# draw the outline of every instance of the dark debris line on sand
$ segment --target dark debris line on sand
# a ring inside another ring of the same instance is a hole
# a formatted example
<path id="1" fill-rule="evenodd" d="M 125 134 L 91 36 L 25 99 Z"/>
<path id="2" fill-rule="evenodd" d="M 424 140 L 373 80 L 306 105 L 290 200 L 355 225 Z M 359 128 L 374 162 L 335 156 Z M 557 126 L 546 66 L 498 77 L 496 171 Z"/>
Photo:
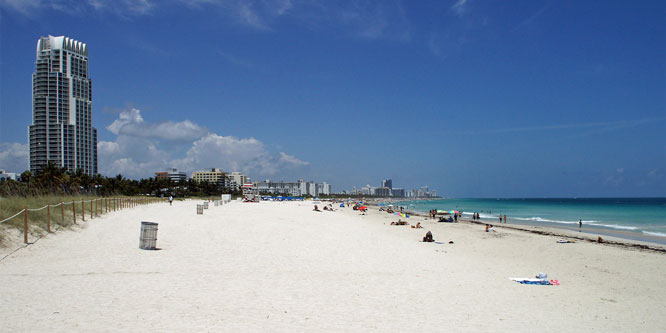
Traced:
<path id="1" fill-rule="evenodd" d="M 504 224 L 502 225 L 494 225 L 495 227 L 502 228 L 510 229 L 519 231 L 532 233 L 541 235 L 554 236 L 558 237 L 575 239 L 583 241 L 598 243 L 596 239 L 580 236 L 576 236 L 547 231 L 527 229 L 516 226 L 511 226 Z M 614 241 L 604 240 L 602 244 L 610 245 L 619 247 L 639 249 L 640 250 L 651 251 L 666 254 L 666 249 L 661 247 L 657 247 L 641 244 L 620 242 Z M 485 225 L 485 223 L 481 222 L 464 219 L 460 221 L 476 224 Z"/>
<path id="2" fill-rule="evenodd" d="M 513 225 L 511 226 L 505 224 L 501 225 L 494 225 L 494 227 L 510 229 L 525 232 L 542 235 L 574 239 L 584 241 L 597 243 L 598 241 L 595 239 L 579 236 L 568 235 L 549 231 L 545 231 L 528 229 Z M 652 246 L 641 244 L 620 242 L 614 241 L 604 240 L 602 244 L 626 248 L 630 248 L 647 251 L 651 251 L 659 253 L 666 254 L 666 248 Z M 458 222 L 465 222 L 473 224 L 485 225 L 487 223 L 480 221 L 475 221 L 467 219 L 459 219 Z M 412 216 L 428 217 L 427 215 L 417 212 L 409 211 L 405 210 L 404 212 Z M 377 206 L 376 204 L 368 203 L 369 206 Z"/>

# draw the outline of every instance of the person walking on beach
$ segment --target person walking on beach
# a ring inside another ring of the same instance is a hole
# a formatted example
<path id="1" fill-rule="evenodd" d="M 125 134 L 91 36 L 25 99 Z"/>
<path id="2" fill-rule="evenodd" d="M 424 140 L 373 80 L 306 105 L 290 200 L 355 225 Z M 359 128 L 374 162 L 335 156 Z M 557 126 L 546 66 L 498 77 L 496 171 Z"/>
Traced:
<path id="1" fill-rule="evenodd" d="M 582 230 L 582 219 L 579 219 L 579 232 L 583 231 Z"/>
<path id="2" fill-rule="evenodd" d="M 504 223 L 507 223 L 507 217 L 505 213 L 504 216 Z"/>
<path id="3" fill-rule="evenodd" d="M 170 195 L 169 200 L 170 205 L 172 205 L 173 200 L 173 196 L 171 196 Z"/>
<path id="4" fill-rule="evenodd" d="M 502 216 L 500 213 L 499 218 L 499 222 L 501 225 L 502 221 Z"/>

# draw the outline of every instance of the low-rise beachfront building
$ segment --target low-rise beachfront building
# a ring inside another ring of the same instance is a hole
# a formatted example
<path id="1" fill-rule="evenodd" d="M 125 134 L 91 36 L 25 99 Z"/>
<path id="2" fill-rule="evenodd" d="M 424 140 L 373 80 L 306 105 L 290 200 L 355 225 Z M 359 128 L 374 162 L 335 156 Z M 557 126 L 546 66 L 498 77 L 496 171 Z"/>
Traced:
<path id="1" fill-rule="evenodd" d="M 374 195 L 382 197 L 390 197 L 391 195 L 391 189 L 387 187 L 378 187 L 380 188 L 376 188 L 374 192 Z"/>
<path id="2" fill-rule="evenodd" d="M 227 179 L 226 182 L 228 187 L 231 188 L 238 190 L 246 183 L 249 182 L 249 178 L 244 175 L 244 174 L 240 172 L 235 171 L 226 175 Z"/>
<path id="3" fill-rule="evenodd" d="M 391 191 L 392 196 L 395 197 L 405 197 L 405 189 L 401 188 L 392 188 Z"/>
<path id="4" fill-rule="evenodd" d="M 216 184 L 222 187 L 227 187 L 227 173 L 217 168 L 213 168 L 208 170 L 202 171 L 197 171 L 191 174 L 190 179 L 198 183 L 205 182 Z"/>
<path id="5" fill-rule="evenodd" d="M 293 196 L 301 196 L 300 185 L 298 182 L 287 182 L 281 181 L 275 182 L 268 180 L 261 182 L 256 182 L 255 187 L 260 193 L 283 194 Z"/>
<path id="6" fill-rule="evenodd" d="M 424 198 L 437 197 L 437 191 L 435 190 L 430 191 L 428 186 L 424 186 L 419 189 L 415 189 L 408 191 L 405 193 L 405 197 L 412 198 Z"/>
<path id="7" fill-rule="evenodd" d="M 317 190 L 319 195 L 329 195 L 332 193 L 331 190 L 331 184 L 326 183 L 328 182 L 322 182 L 324 183 L 319 184 L 319 189 Z"/>
<path id="8" fill-rule="evenodd" d="M 4 169 L 0 169 L 0 181 L 6 180 L 9 179 L 17 181 L 20 177 L 15 173 L 7 173 Z"/>
<path id="9" fill-rule="evenodd" d="M 165 171 L 155 172 L 155 178 L 158 179 L 169 179 L 173 182 L 187 181 L 187 174 L 184 172 L 180 172 L 175 168 L 170 168 Z"/>
<path id="10" fill-rule="evenodd" d="M 302 179 L 298 180 L 300 181 L 294 182 L 274 181 L 268 180 L 253 183 L 260 193 L 280 194 L 294 196 L 308 196 L 331 195 L 331 185 L 325 182 L 321 183 L 307 182 Z"/>
<path id="11" fill-rule="evenodd" d="M 375 195 L 375 188 L 367 184 L 367 185 L 363 187 L 360 191 L 361 194 L 364 195 Z"/>

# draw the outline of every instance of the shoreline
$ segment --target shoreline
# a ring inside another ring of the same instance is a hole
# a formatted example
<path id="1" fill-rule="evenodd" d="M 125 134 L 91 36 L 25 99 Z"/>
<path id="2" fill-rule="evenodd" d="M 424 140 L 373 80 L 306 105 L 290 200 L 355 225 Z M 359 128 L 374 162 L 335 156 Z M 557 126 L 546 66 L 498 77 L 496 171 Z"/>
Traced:
<path id="1" fill-rule="evenodd" d="M 591 227 L 584 225 L 580 233 L 577 228 L 570 228 L 553 223 L 541 225 L 526 223 L 513 222 L 499 224 L 497 221 L 490 221 L 483 219 L 476 221 L 463 217 L 458 219 L 461 222 L 481 225 L 490 224 L 498 228 L 503 228 L 543 235 L 553 236 L 597 243 L 598 237 L 602 237 L 604 244 L 628 248 L 633 248 L 666 253 L 666 237 L 652 236 L 636 232 L 619 230 L 596 226 Z M 430 220 L 427 213 L 410 210 L 403 210 L 409 215 L 422 217 L 434 222 L 434 220 Z M 378 202 L 368 202 L 367 206 L 379 207 Z M 440 224 L 447 224 L 445 221 Z"/>
<path id="2" fill-rule="evenodd" d="M 582 233 L 588 235 L 618 238 L 619 242 L 640 243 L 655 245 L 662 247 L 666 246 L 666 237 L 663 236 L 646 233 L 641 230 L 633 230 L 622 228 L 614 228 L 601 225 L 583 223 Z M 480 223 L 486 223 L 498 226 L 510 225 L 519 228 L 549 228 L 553 233 L 572 232 L 578 233 L 577 224 L 570 224 L 551 222 L 533 222 L 525 220 L 520 220 L 509 217 L 509 222 L 500 224 L 498 220 L 481 217 Z M 379 199 L 373 198 L 372 204 L 376 205 L 381 202 L 393 202 L 394 205 L 399 206 L 401 201 L 392 201 L 392 198 L 383 198 Z M 405 210 L 414 215 L 427 216 L 427 212 L 411 210 Z M 409 200 L 412 201 L 430 201 L 434 199 Z M 463 215 L 462 219 L 473 221 Z"/>

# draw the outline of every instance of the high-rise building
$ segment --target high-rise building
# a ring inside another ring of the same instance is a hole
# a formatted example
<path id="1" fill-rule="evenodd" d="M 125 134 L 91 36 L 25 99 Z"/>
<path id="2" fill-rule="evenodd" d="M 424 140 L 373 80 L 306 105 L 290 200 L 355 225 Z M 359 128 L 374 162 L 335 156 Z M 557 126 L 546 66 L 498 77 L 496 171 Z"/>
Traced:
<path id="1" fill-rule="evenodd" d="M 32 123 L 29 127 L 30 169 L 33 173 L 43 169 L 49 160 L 59 167 L 65 167 L 68 171 L 75 172 L 78 168 L 84 173 L 92 176 L 98 173 L 97 146 L 97 131 L 92 125 L 92 82 L 88 75 L 88 48 L 84 43 L 62 36 L 49 36 L 38 39 L 36 51 L 36 69 L 33 75 Z"/>
<path id="2" fill-rule="evenodd" d="M 382 180 L 382 184 L 381 187 L 386 187 L 390 189 L 392 189 L 392 180 L 390 179 L 385 179 L 387 180 Z"/>

